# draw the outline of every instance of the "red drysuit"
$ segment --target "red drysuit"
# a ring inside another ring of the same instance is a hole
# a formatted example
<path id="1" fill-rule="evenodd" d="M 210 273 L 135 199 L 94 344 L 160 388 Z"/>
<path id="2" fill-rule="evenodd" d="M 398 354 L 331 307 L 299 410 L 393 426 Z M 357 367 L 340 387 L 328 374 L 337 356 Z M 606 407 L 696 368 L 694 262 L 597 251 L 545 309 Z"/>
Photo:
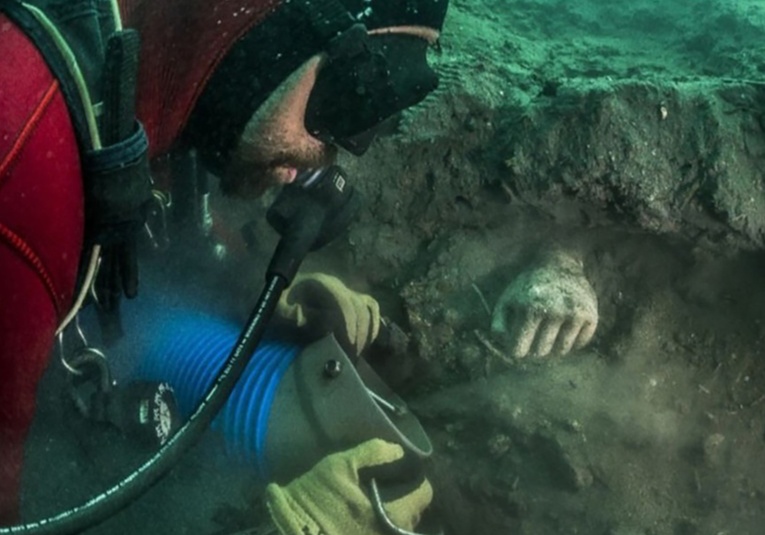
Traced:
<path id="1" fill-rule="evenodd" d="M 19 484 L 24 441 L 34 413 L 36 386 L 51 353 L 56 328 L 71 306 L 83 239 L 83 198 L 77 142 L 63 96 L 57 82 L 34 46 L 16 26 L 0 13 L 0 215 L 0 526 L 18 520 Z M 186 122 L 194 104 L 214 68 L 236 39 L 265 18 L 282 0 L 120 0 L 125 26 L 139 30 L 142 40 L 137 110 L 150 140 L 150 156 L 160 155 L 171 147 Z"/>

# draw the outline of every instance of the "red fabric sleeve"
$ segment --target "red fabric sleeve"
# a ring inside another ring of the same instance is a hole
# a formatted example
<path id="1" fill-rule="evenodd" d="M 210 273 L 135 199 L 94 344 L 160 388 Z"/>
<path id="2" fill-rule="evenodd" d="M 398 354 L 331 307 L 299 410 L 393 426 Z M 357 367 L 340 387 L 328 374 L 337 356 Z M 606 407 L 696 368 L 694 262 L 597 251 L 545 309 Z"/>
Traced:
<path id="1" fill-rule="evenodd" d="M 79 158 L 75 136 L 68 112 L 57 82 L 34 47 L 8 19 L 0 14 L 0 50 L 4 51 L 0 65 L 0 524 L 17 521 L 20 477 L 24 441 L 34 414 L 37 383 L 45 368 L 52 348 L 55 328 L 71 304 L 83 235 L 83 199 Z"/>

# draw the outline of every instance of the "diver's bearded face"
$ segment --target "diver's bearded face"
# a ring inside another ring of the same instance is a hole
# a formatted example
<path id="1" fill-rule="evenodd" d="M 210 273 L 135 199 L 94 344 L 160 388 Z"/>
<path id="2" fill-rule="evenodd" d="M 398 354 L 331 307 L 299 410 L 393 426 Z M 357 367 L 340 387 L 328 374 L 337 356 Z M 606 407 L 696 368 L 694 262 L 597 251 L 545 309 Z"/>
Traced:
<path id="1" fill-rule="evenodd" d="M 292 182 L 300 171 L 326 166 L 334 162 L 337 151 L 333 135 L 327 138 L 320 135 L 321 129 L 314 124 L 312 129 L 324 142 L 311 135 L 306 128 L 306 117 L 312 90 L 317 89 L 313 112 L 326 108 L 335 112 L 317 115 L 332 123 L 342 123 L 349 113 L 348 102 L 336 93 L 332 84 L 316 87 L 317 75 L 323 62 L 328 61 L 325 55 L 320 54 L 313 57 L 299 68 L 269 96 L 248 121 L 228 168 L 221 180 L 221 188 L 225 194 L 246 197 L 259 196 L 271 186 Z M 388 51 L 394 61 L 407 63 L 419 59 L 418 70 L 408 71 L 402 68 L 396 70 L 399 85 L 410 91 L 416 89 L 408 106 L 418 102 L 437 85 L 437 76 L 431 75 L 426 56 L 426 47 L 438 39 L 438 31 L 429 28 L 402 26 L 374 30 L 369 33 L 380 37 L 377 49 Z M 337 134 L 337 139 L 347 139 L 347 131 L 345 136 Z M 361 107 L 369 96 L 364 96 L 361 104 L 355 103 Z M 380 121 L 386 117 L 382 115 L 373 117 Z M 413 42 L 424 46 L 411 48 Z M 349 87 L 343 81 L 340 87 Z M 334 77 L 325 78 L 332 81 Z"/>
<path id="2" fill-rule="evenodd" d="M 264 102 L 247 123 L 228 167 L 221 178 L 221 188 L 224 194 L 248 198 L 257 197 L 273 186 L 292 182 L 299 171 L 330 165 L 335 159 L 337 150 L 334 146 L 322 142 L 310 135 L 305 127 L 305 115 L 308 99 L 315 82 L 316 74 L 321 59 L 318 55 L 310 60 L 294 73 Z"/>
<path id="3" fill-rule="evenodd" d="M 333 163 L 337 154 L 336 147 L 322 143 L 303 131 L 292 131 L 271 123 L 261 128 L 246 131 L 228 168 L 220 179 L 221 190 L 225 195 L 246 198 L 255 198 L 260 196 L 271 187 L 291 183 L 301 170 L 327 166 Z"/>

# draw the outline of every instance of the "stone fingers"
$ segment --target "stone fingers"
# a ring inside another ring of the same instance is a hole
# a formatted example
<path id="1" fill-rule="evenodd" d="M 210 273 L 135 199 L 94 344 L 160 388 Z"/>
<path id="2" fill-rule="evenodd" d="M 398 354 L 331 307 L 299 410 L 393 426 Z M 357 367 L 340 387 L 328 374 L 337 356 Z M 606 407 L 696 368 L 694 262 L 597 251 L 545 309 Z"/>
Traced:
<path id="1" fill-rule="evenodd" d="M 533 309 L 525 310 L 513 310 L 508 331 L 511 337 L 511 343 L 510 350 L 513 357 L 518 358 L 524 358 L 529 354 L 544 316 L 538 311 Z"/>
<path id="2" fill-rule="evenodd" d="M 555 344 L 564 321 L 562 317 L 551 316 L 547 318 L 540 324 L 536 338 L 534 356 L 539 357 L 544 357 L 550 354 Z"/>
<path id="3" fill-rule="evenodd" d="M 569 353 L 574 349 L 581 349 L 589 343 L 595 332 L 597 325 L 597 318 L 578 315 L 568 316 L 550 315 L 546 316 L 542 311 L 535 309 L 515 310 L 510 315 L 507 332 L 510 338 L 510 352 L 514 358 L 524 358 L 528 356 L 545 357 L 552 354 L 565 355 Z"/>
<path id="4" fill-rule="evenodd" d="M 496 305 L 492 314 L 491 328 L 492 332 L 499 334 L 505 348 L 513 358 L 521 359 L 530 356 L 540 358 L 552 355 L 565 355 L 576 349 L 580 349 L 587 345 L 593 337 L 598 323 L 597 302 L 592 290 L 575 292 L 569 287 L 548 288 L 550 295 L 535 294 L 535 299 L 524 299 L 512 293 L 505 292 Z"/>
<path id="5" fill-rule="evenodd" d="M 586 320 L 579 333 L 574 344 L 574 349 L 580 349 L 587 345 L 592 338 L 596 330 L 597 326 L 597 318 Z"/>
<path id="6" fill-rule="evenodd" d="M 559 334 L 556 345 L 556 351 L 562 355 L 568 354 L 574 346 L 585 323 L 584 318 L 575 316 L 565 322 L 560 331 Z"/>

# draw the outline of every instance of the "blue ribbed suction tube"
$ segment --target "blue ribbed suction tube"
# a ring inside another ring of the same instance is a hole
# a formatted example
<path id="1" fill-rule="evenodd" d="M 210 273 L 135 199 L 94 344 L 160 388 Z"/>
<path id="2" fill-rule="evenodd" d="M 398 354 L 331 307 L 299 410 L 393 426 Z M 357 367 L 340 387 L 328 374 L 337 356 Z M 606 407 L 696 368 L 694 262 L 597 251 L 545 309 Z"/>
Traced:
<path id="1" fill-rule="evenodd" d="M 155 322 L 142 333 L 143 343 L 141 364 L 137 373 L 140 379 L 167 382 L 174 388 L 179 407 L 185 418 L 191 415 L 220 370 L 236 341 L 239 331 L 236 326 L 220 319 L 184 310 L 172 310 L 163 312 L 163 317 Z M 264 339 L 256 351 L 224 407 L 211 425 L 213 429 L 221 431 L 224 437 L 228 455 L 255 464 L 261 477 L 266 480 L 269 475 L 264 453 L 269 420 L 274 399 L 280 381 L 300 350 L 299 346 L 275 340 Z"/>

